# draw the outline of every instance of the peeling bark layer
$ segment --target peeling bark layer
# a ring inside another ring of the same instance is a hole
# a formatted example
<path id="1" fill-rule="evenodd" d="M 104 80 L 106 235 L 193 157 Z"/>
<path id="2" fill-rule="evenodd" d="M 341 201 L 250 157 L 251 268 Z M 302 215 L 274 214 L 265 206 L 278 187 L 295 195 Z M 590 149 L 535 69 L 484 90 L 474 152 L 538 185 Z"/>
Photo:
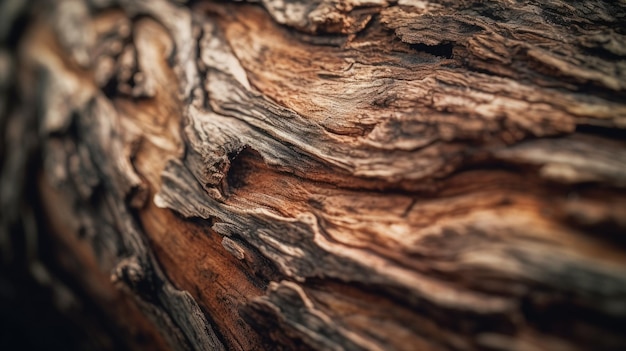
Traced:
<path id="1" fill-rule="evenodd" d="M 36 132 L 43 166 L 37 178 L 42 207 L 58 240 L 87 248 L 84 262 L 97 262 L 91 270 L 110 275 L 111 285 L 129 295 L 170 348 L 185 350 L 316 349 L 325 350 L 617 350 L 626 348 L 626 255 L 624 251 L 626 222 L 626 3 L 622 1 L 533 1 L 519 2 L 374 0 L 262 1 L 258 3 L 66 0 L 32 7 L 30 23 L 11 64 L 18 74 L 19 104 L 2 121 L 4 135 L 32 135 Z M 28 139 L 4 139 L 2 186 L 18 183 L 27 155 L 7 153 Z M 11 190 L 2 193 L 2 211 L 10 210 Z"/>

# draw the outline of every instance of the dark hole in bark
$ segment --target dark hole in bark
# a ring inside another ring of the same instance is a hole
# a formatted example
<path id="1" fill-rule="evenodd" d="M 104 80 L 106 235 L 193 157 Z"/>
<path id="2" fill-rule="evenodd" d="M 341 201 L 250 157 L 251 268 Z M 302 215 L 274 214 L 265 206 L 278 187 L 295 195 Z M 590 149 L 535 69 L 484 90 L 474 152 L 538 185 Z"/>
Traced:
<path id="1" fill-rule="evenodd" d="M 444 43 L 436 45 L 428 45 L 420 43 L 421 44 L 409 44 L 410 48 L 414 50 L 427 53 L 435 56 L 442 57 L 449 59 L 453 57 L 453 43 Z"/>
<path id="2" fill-rule="evenodd" d="M 247 146 L 240 151 L 241 152 L 229 154 L 229 158 L 231 163 L 226 178 L 229 189 L 232 190 L 246 186 L 246 179 L 249 173 L 255 169 L 250 164 L 250 160 L 262 160 L 262 156 L 255 150 Z"/>

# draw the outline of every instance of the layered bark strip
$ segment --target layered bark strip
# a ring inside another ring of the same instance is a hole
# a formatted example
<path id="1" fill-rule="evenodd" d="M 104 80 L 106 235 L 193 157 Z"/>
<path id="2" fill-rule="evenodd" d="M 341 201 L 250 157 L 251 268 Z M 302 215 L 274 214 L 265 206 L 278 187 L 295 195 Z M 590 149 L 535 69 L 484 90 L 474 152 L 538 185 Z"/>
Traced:
<path id="1" fill-rule="evenodd" d="M 4 131 L 38 134 L 43 166 L 37 185 L 54 234 L 69 242 L 87 244 L 101 271 L 111 275 L 112 284 L 129 294 L 173 350 L 317 349 L 326 350 L 625 350 L 626 342 L 626 1 L 336 0 L 264 0 L 256 2 L 65 0 L 35 3 L 12 67 L 19 75 L 19 105 L 3 124 Z M 7 158 L 3 177 L 19 174 Z M 18 138 L 6 142 L 13 148 L 28 142 Z"/>

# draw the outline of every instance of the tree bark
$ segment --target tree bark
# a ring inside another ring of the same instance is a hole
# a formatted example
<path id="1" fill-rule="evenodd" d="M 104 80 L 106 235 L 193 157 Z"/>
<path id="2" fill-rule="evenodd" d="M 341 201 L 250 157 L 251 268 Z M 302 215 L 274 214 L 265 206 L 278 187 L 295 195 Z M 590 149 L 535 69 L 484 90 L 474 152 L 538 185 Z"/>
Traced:
<path id="1" fill-rule="evenodd" d="M 626 140 L 626 1 L 578 1 L 264 0 L 256 2 L 65 0 L 34 2 L 6 16 L 1 58 L 2 202 L 2 248 L 8 256 L 16 236 L 53 238 L 53 259 L 128 337 L 148 340 L 127 343 L 130 348 L 193 350 L 314 349 L 322 350 L 626 350 Z"/>

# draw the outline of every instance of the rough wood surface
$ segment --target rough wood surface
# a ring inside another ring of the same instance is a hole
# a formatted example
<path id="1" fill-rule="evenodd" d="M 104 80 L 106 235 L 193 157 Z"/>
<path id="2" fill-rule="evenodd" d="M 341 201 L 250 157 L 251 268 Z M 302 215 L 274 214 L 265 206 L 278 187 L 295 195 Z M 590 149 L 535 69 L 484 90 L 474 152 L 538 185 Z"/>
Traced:
<path id="1" fill-rule="evenodd" d="M 613 350 L 626 349 L 626 140 L 626 1 L 272 0 L 253 2 L 63 0 L 33 5 L 16 54 L 2 53 L 17 76 L 17 100 L 3 115 L 2 211 L 8 211 L 24 179 L 26 150 L 41 149 L 41 170 L 28 186 L 39 188 L 41 205 L 57 240 L 86 247 L 84 258 L 133 299 L 171 348 L 185 350 L 319 349 L 324 350 Z"/>

